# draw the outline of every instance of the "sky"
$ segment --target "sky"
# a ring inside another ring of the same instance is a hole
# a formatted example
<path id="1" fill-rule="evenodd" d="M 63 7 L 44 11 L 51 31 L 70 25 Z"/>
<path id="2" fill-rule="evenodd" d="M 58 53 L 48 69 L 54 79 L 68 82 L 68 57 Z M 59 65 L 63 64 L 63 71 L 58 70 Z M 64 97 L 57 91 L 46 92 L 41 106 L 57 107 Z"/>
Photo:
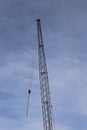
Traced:
<path id="1" fill-rule="evenodd" d="M 36 19 L 40 18 L 42 27 L 43 37 L 45 49 L 48 71 L 51 97 L 53 108 L 53 115 L 54 119 L 53 123 L 55 128 L 54 130 L 87 130 L 87 68 L 87 0 L 0 0 L 0 130 L 43 130 L 43 126 L 41 102 L 40 89 L 38 69 L 38 52 L 37 45 L 38 47 L 37 34 Z M 27 103 L 28 89 L 31 89 L 31 93 L 29 101 L 29 111 L 27 119 L 26 117 L 26 109 Z"/>

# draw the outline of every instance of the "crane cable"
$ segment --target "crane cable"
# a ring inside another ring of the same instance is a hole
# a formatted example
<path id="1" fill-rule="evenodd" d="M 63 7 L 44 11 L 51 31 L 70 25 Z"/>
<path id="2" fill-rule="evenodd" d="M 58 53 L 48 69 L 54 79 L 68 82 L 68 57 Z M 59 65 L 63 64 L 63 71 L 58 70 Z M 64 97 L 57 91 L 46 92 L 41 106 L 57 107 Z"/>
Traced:
<path id="1" fill-rule="evenodd" d="M 26 113 L 26 117 L 28 117 L 29 105 L 30 96 L 31 92 L 32 83 L 33 77 L 33 73 L 34 65 L 34 61 L 35 59 L 33 54 L 32 58 L 32 62 L 31 65 L 32 69 L 31 71 L 30 78 L 29 77 L 30 81 L 29 85 L 30 83 L 28 90 L 28 94 L 27 99 L 28 97 L 27 102 Z"/>
<path id="2" fill-rule="evenodd" d="M 29 88 L 28 92 L 28 96 L 27 105 L 26 113 L 26 117 L 28 117 L 28 112 L 29 106 L 29 102 L 31 90 Z"/>

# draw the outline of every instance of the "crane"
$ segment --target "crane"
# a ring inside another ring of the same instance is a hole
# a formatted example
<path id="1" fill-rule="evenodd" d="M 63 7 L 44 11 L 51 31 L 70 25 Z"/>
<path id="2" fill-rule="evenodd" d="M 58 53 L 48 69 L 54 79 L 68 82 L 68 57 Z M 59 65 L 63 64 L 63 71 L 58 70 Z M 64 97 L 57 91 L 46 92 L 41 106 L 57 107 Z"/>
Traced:
<path id="1" fill-rule="evenodd" d="M 37 24 L 37 28 L 38 40 L 38 52 L 39 68 L 39 74 L 40 86 L 41 98 L 42 108 L 43 124 L 44 130 L 53 130 L 53 123 L 52 110 L 52 106 L 50 94 L 49 83 L 48 77 L 48 73 L 47 69 L 46 60 L 44 48 L 42 33 L 41 26 L 41 20 L 39 19 L 36 20 Z"/>

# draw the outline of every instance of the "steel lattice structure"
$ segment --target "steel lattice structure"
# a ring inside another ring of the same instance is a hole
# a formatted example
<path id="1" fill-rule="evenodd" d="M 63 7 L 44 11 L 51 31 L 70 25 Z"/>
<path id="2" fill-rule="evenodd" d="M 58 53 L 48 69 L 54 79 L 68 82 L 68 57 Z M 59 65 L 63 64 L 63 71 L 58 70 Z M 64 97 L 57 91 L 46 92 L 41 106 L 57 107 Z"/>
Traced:
<path id="1" fill-rule="evenodd" d="M 38 51 L 39 67 L 39 72 L 40 86 L 41 96 L 42 110 L 43 122 L 44 130 L 53 130 L 52 114 L 52 108 L 50 96 L 49 83 L 48 78 L 48 74 L 47 70 L 46 61 L 44 49 L 43 40 L 41 28 L 41 24 L 40 19 L 37 19 L 37 25 L 38 41 Z"/>

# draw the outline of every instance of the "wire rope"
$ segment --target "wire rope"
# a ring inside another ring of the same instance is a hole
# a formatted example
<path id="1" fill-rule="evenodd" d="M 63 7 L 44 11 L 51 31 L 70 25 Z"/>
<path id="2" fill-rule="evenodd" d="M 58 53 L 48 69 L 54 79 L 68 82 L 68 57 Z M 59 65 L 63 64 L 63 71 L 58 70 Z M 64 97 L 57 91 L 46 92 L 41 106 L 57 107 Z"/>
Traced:
<path id="1" fill-rule="evenodd" d="M 28 117 L 29 109 L 30 96 L 32 87 L 33 76 L 34 70 L 34 62 L 35 60 L 34 55 L 33 53 L 31 66 L 31 71 L 29 79 L 30 80 L 28 89 L 28 93 L 26 94 L 28 94 L 27 98 L 27 102 L 26 113 L 26 117 Z"/>

